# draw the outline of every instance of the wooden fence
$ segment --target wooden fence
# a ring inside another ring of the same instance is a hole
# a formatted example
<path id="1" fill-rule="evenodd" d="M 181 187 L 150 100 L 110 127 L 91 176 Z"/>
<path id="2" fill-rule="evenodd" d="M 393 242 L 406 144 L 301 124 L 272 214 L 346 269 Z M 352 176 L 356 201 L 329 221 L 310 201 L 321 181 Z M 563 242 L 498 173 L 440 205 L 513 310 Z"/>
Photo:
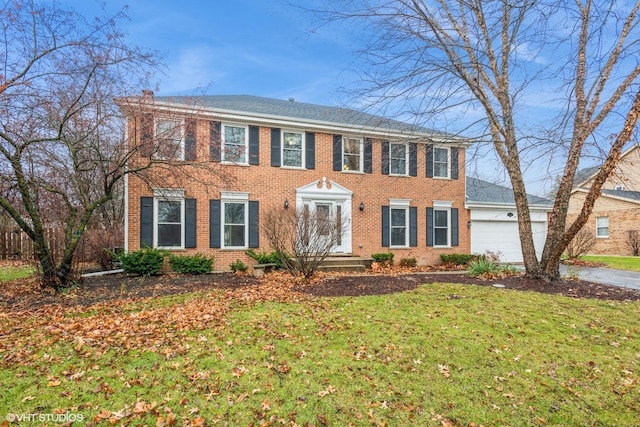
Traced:
<path id="1" fill-rule="evenodd" d="M 35 259 L 34 246 L 33 242 L 21 229 L 0 229 L 0 260 L 17 260 L 30 261 Z M 64 248 L 64 230 L 60 228 L 49 228 L 45 230 L 45 236 L 49 244 L 53 257 L 57 260 L 61 258 Z"/>

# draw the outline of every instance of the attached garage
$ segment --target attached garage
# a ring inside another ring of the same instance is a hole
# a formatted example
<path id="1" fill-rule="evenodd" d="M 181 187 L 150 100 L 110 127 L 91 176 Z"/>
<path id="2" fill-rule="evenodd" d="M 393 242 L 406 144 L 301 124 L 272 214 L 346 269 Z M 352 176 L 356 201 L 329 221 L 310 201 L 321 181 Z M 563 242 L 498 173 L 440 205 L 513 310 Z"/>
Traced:
<path id="1" fill-rule="evenodd" d="M 476 254 L 495 253 L 500 255 L 500 260 L 504 262 L 519 263 L 523 261 L 515 206 L 512 189 L 473 178 L 467 177 L 467 195 L 466 206 L 470 213 L 470 225 L 471 252 Z M 537 256 L 540 257 L 546 238 L 548 213 L 551 209 L 551 204 L 549 200 L 529 195 L 529 203 L 532 222 L 532 229 Z"/>

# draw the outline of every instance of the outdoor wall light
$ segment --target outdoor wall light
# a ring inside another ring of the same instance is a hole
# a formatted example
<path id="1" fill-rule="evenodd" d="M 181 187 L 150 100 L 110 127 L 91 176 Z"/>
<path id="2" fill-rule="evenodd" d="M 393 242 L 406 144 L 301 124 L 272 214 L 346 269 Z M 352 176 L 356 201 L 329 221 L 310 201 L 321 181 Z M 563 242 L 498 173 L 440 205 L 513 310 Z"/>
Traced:
<path id="1" fill-rule="evenodd" d="M 467 228 L 471 228 L 472 224 L 472 221 L 468 221 L 467 224 Z"/>
<path id="2" fill-rule="evenodd" d="M 284 208 L 287 209 L 289 208 L 289 204 L 288 199 L 285 199 L 284 204 Z"/>
<path id="3" fill-rule="evenodd" d="M 363 211 L 365 206 L 364 207 L 364 202 L 361 202 L 359 205 L 359 210 L 362 211 Z"/>

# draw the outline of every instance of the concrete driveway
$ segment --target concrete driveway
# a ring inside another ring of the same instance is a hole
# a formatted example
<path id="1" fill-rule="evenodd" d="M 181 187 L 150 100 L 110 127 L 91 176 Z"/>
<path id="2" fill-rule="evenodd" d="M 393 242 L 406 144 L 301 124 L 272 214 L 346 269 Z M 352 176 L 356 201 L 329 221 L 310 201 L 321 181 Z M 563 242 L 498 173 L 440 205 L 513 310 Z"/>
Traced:
<path id="1" fill-rule="evenodd" d="M 623 287 L 640 290 L 640 272 L 628 271 L 597 267 L 581 267 L 560 265 L 560 274 L 563 276 L 578 274 L 579 278 L 583 280 L 610 285 Z"/>

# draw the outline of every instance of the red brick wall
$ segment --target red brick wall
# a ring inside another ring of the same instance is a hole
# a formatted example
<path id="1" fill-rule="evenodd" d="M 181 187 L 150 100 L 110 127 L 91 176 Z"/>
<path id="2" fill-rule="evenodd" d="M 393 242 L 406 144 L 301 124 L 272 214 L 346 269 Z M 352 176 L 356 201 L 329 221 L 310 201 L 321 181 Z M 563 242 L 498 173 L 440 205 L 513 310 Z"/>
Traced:
<path id="1" fill-rule="evenodd" d="M 270 160 L 270 148 L 271 136 L 269 127 L 260 127 L 260 164 L 255 166 L 225 165 L 209 161 L 209 121 L 197 121 L 198 161 L 202 162 L 201 166 L 183 167 L 172 176 L 160 171 L 155 174 L 154 184 L 149 184 L 134 176 L 128 178 L 128 250 L 139 249 L 139 201 L 141 196 L 153 196 L 152 187 L 165 188 L 180 188 L 185 190 L 185 198 L 197 198 L 197 248 L 185 251 L 191 253 L 199 252 L 215 256 L 215 270 L 226 270 L 232 261 L 239 259 L 250 265 L 254 263 L 242 250 L 209 249 L 209 199 L 220 199 L 220 190 L 249 192 L 249 200 L 259 200 L 261 213 L 273 208 L 282 209 L 285 199 L 289 201 L 291 208 L 295 208 L 296 189 L 324 177 L 352 191 L 352 253 L 356 255 L 369 256 L 373 253 L 390 251 L 381 246 L 381 206 L 389 204 L 389 198 L 411 199 L 411 206 L 418 207 L 418 246 L 405 249 L 391 249 L 397 259 L 414 256 L 420 265 L 439 263 L 440 253 L 470 253 L 469 231 L 466 225 L 469 220 L 468 212 L 464 209 L 465 181 L 464 165 L 465 161 L 464 149 L 459 150 L 459 180 L 426 178 L 425 162 L 426 156 L 425 147 L 420 145 L 418 149 L 418 177 L 395 177 L 381 174 L 381 140 L 373 139 L 373 174 L 339 172 L 333 171 L 332 134 L 316 132 L 316 164 L 314 170 L 301 170 L 272 167 Z M 459 208 L 459 247 L 433 249 L 426 246 L 426 207 L 432 207 L 434 200 L 453 201 L 452 208 Z M 268 242 L 261 231 L 259 251 L 269 251 Z M 363 201 L 365 206 L 364 211 L 359 211 L 358 206 Z"/>

